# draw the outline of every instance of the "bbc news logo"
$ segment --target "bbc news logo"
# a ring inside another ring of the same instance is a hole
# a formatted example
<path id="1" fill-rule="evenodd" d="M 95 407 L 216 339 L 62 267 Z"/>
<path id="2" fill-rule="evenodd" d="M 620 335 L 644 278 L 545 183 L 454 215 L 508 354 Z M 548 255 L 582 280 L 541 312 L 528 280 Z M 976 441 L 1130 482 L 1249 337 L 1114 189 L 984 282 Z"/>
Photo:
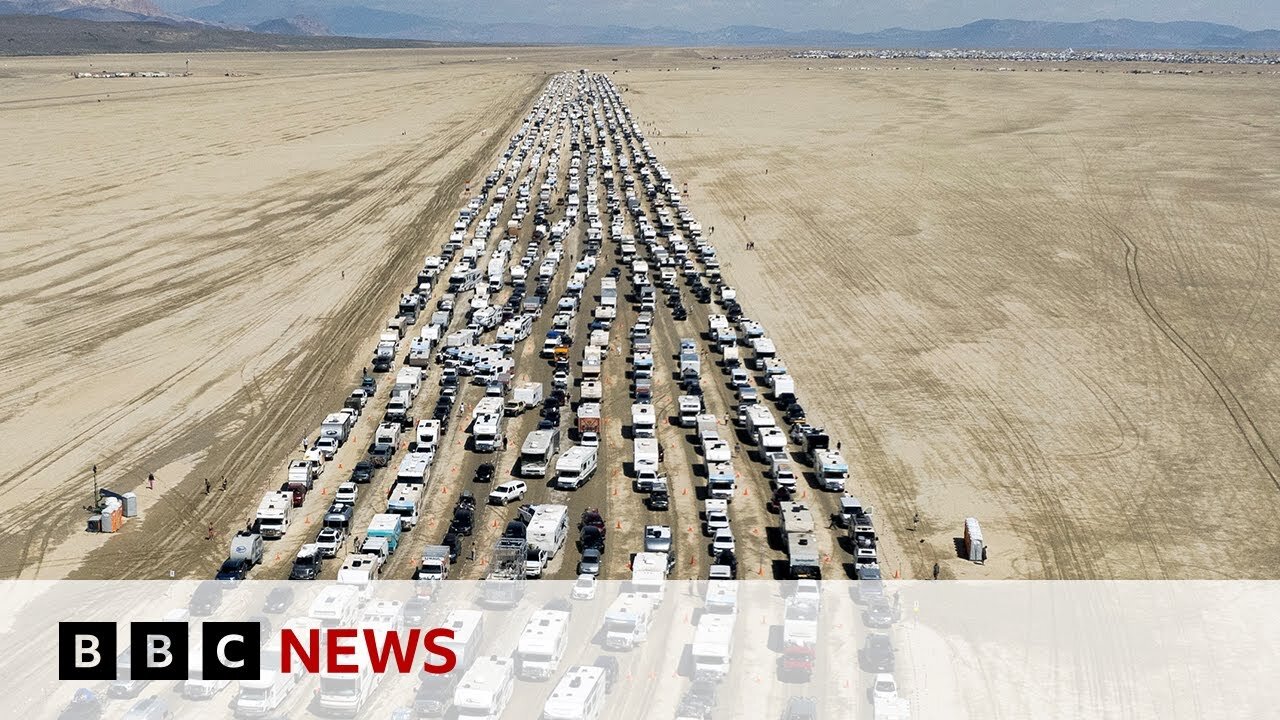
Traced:
<path id="1" fill-rule="evenodd" d="M 419 669 L 428 674 L 447 674 L 457 667 L 457 655 L 444 641 L 454 639 L 454 630 L 443 628 L 376 631 L 369 628 L 333 628 L 299 631 L 284 627 L 279 635 L 279 672 L 292 673 L 295 663 L 310 673 L 358 673 L 365 665 L 374 673 L 409 673 Z M 259 679 L 262 668 L 260 625 L 250 622 L 204 622 L 201 627 L 201 675 L 204 679 L 236 681 Z M 187 680 L 189 675 L 188 623 L 182 622 L 137 622 L 129 624 L 129 678 L 136 680 Z M 112 622 L 59 622 L 59 680 L 84 681 L 116 680 L 118 676 L 117 625 Z M 427 658 L 419 662 L 419 651 L 425 651 Z"/>
<path id="2" fill-rule="evenodd" d="M 188 624 L 184 622 L 138 622 L 129 624 L 129 641 L 130 645 L 128 677 L 135 680 L 187 680 L 189 675 L 189 647 Z M 113 622 L 59 622 L 59 679 L 82 681 L 118 679 L 117 625 Z M 209 680 L 249 680 L 259 678 L 261 669 L 260 642 L 260 625 L 252 622 L 204 622 L 201 628 L 202 678 Z"/>

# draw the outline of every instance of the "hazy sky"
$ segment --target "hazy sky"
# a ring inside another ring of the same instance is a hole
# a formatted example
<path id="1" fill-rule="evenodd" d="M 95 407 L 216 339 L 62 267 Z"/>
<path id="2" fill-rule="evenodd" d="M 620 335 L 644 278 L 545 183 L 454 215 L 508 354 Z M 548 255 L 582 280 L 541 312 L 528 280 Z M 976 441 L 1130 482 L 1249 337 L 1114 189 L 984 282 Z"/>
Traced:
<path id="1" fill-rule="evenodd" d="M 1280 26 L 1280 0 L 1061 0 L 1051 3 L 1038 0 L 438 0 L 302 0 L 325 5 L 361 5 L 447 19 L 486 22 L 550 22 L 593 25 L 665 26 L 697 30 L 736 24 L 763 25 L 791 30 L 834 29 L 861 32 L 897 26 L 919 29 L 933 29 L 963 24 L 980 18 L 1077 21 L 1122 17 L 1150 21 L 1201 20 L 1237 25 L 1249 30 Z M 179 13 L 193 7 L 216 4 L 220 0 L 158 0 L 157 5 Z"/>

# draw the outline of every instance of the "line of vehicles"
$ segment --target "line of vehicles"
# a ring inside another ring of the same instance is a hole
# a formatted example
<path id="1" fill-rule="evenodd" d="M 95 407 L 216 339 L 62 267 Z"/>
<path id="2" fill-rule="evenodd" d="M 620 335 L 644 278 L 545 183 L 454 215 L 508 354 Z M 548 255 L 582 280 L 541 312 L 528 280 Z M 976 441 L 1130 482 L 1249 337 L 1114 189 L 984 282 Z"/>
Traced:
<path id="1" fill-rule="evenodd" d="M 441 254 L 430 256 L 379 337 L 370 366 L 339 411 L 327 415 L 300 459 L 290 462 L 283 487 L 265 494 L 247 528 L 236 535 L 218 578 L 239 579 L 264 558 L 265 542 L 299 531 L 297 512 L 364 415 L 380 384 L 377 373 L 393 373 L 386 406 L 366 455 L 338 487 L 313 539 L 299 549 L 289 577 L 302 580 L 318 577 L 326 560 L 340 557 L 351 538 L 364 536 L 343 558 L 337 581 L 362 598 L 411 531 L 419 525 L 434 463 L 457 412 L 460 387 L 467 382 L 484 388 L 485 396 L 468 415 L 469 450 L 487 454 L 506 448 L 510 419 L 537 407 L 540 426 L 522 438 L 514 479 L 494 485 L 486 501 L 503 505 L 523 500 L 530 479 L 552 477 L 555 488 L 572 491 L 589 482 L 600 466 L 604 369 L 620 298 L 634 301 L 638 318 L 630 329 L 632 483 L 651 510 L 666 510 L 670 501 L 654 395 L 653 324 L 660 292 L 676 321 L 688 319 L 679 288 L 682 279 L 699 303 L 717 302 L 722 312 L 711 316 L 706 335 L 739 402 L 729 418 L 706 412 L 702 386 L 714 366 L 693 337 L 684 339 L 673 358 L 682 392 L 674 404 L 677 425 L 690 430 L 704 460 L 703 522 L 712 558 L 709 574 L 714 581 L 737 579 L 736 545 L 728 515 L 741 478 L 735 470 L 735 426 L 742 429 L 770 481 L 770 509 L 777 511 L 792 578 L 821 577 L 813 510 L 795 497 L 800 473 L 792 456 L 812 467 L 817 486 L 840 495 L 838 520 L 846 531 L 860 579 L 880 579 L 871 511 L 845 492 L 849 471 L 838 444 L 807 422 L 792 379 L 763 327 L 743 315 L 734 290 L 723 283 L 716 254 L 607 78 L 561 77 L 552 82 L 481 189 L 462 211 Z M 484 599 L 496 606 L 513 603 L 526 579 L 539 577 L 568 543 L 568 506 L 549 503 L 523 506 L 490 552 Z M 612 602 L 603 631 L 605 647 L 621 651 L 644 645 L 675 557 L 669 525 L 646 526 L 644 550 L 632 555 L 630 591 Z M 510 658 L 477 659 L 468 686 L 454 688 L 449 703 L 481 713 L 504 706 L 503 678 L 548 676 L 545 641 L 557 642 L 554 616 L 543 615 L 544 627 Z M 725 673 L 735 631 L 723 582 L 695 627 L 694 684 L 681 706 L 692 717 L 706 717 L 714 706 L 714 678 Z M 424 547 L 415 577 L 445 580 L 475 522 L 476 500 L 463 493 L 440 543 Z M 566 219 L 546 226 L 532 205 L 546 206 L 558 186 L 559 150 L 538 147 L 565 109 L 579 104 L 591 108 L 573 115 Z M 607 239 L 628 271 L 603 276 L 576 378 L 569 361 L 574 323 Z M 581 559 L 574 597 L 592 598 L 604 551 L 605 524 L 599 512 L 590 508 L 578 522 Z M 549 391 L 542 383 L 515 383 L 515 344 L 526 341 L 545 307 L 554 322 L 538 353 L 556 368 Z M 590 665 L 565 674 L 544 716 L 578 718 L 596 700 Z M 551 306 L 549 283 L 565 260 L 563 241 L 581 216 L 586 218 L 586 253 L 573 269 L 563 295 Z M 396 467 L 392 491 L 360 534 L 352 526 L 356 505 L 383 501 L 360 489 L 383 467 Z M 272 678 L 268 687 L 241 686 L 244 715 L 289 693 L 287 678 Z M 331 695 L 368 697 L 377 681 L 357 677 L 328 679 Z M 420 398 L 431 367 L 440 366 L 439 397 L 429 419 Z M 802 666 L 802 610 L 796 609 L 785 653 Z M 577 444 L 566 443 L 559 416 L 575 383 L 579 397 L 569 434 Z M 601 166 L 612 225 L 605 227 L 595 191 Z M 535 239 L 514 265 L 515 243 L 532 219 Z M 497 290 L 509 282 L 514 289 L 504 305 L 495 304 Z M 497 222 L 509 199 L 515 204 L 504 232 Z M 759 372 L 773 408 L 753 381 L 749 369 Z M 329 622 L 351 622 L 351 610 L 339 609 Z M 435 676 L 423 678 L 420 694 L 440 682 Z M 615 143 L 615 156 L 605 161 L 607 136 Z M 383 606 L 380 618 L 407 611 Z M 583 183 L 582 149 L 591 161 Z M 432 311 L 428 303 L 438 290 L 445 290 Z M 548 170 L 541 185 L 536 181 L 544 161 Z M 486 253 L 496 231 L 498 249 Z M 623 206 L 635 231 L 628 234 Z"/>

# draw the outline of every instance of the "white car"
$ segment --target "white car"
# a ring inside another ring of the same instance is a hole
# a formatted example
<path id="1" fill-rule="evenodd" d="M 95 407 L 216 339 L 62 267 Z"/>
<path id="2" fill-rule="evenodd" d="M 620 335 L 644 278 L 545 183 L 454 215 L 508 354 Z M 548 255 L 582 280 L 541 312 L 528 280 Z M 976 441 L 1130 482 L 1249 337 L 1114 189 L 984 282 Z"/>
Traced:
<path id="1" fill-rule="evenodd" d="M 339 485 L 334 494 L 334 502 L 353 504 L 357 501 L 358 487 L 356 483 L 348 482 Z"/>
<path id="2" fill-rule="evenodd" d="M 794 596 L 796 600 L 809 603 L 816 607 L 820 604 L 820 586 L 817 580 L 800 580 L 795 583 Z"/>
<path id="3" fill-rule="evenodd" d="M 581 435 L 579 444 L 583 446 L 592 447 L 598 447 L 600 443 L 600 439 L 598 434 L 593 432 L 586 432 Z"/>
<path id="4" fill-rule="evenodd" d="M 316 440 L 314 449 L 318 450 L 322 454 L 326 460 L 333 460 L 334 457 L 340 446 L 337 438 L 330 436 L 321 437 Z"/>
<path id="5" fill-rule="evenodd" d="M 305 460 L 314 462 L 321 466 L 329 459 L 321 449 L 317 447 L 309 448 L 304 455 Z"/>
<path id="6" fill-rule="evenodd" d="M 734 551 L 736 550 L 735 540 L 731 529 L 726 526 L 715 531 L 711 545 L 711 549 L 713 553 L 718 553 L 725 550 Z"/>
<path id="7" fill-rule="evenodd" d="M 522 499 L 527 491 L 527 485 L 524 481 L 516 480 L 512 480 L 500 484 L 491 491 L 488 496 L 488 500 L 489 504 L 500 505 L 505 505 L 516 500 Z"/>
<path id="8" fill-rule="evenodd" d="M 577 579 L 571 590 L 571 598 L 577 600 L 590 600 L 595 598 L 597 582 L 595 576 L 590 574 L 580 574 Z"/>
<path id="9" fill-rule="evenodd" d="M 729 527 L 729 518 L 727 512 L 720 510 L 708 510 L 706 513 L 706 526 L 708 534 L 715 534 L 722 530 L 727 530 Z"/>
<path id="10" fill-rule="evenodd" d="M 873 701 L 876 699 L 892 699 L 897 697 L 897 688 L 895 679 L 893 675 L 889 673 L 878 673 L 875 677 L 875 681 L 873 687 Z"/>

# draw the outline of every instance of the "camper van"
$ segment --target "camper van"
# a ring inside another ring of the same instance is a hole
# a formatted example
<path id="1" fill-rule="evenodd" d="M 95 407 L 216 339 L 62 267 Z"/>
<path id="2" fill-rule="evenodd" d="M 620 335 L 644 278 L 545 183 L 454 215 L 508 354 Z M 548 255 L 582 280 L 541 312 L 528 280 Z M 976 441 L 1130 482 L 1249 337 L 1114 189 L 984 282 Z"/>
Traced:
<path id="1" fill-rule="evenodd" d="M 521 447 L 519 462 L 519 473 L 521 477 L 534 478 L 540 478 L 545 476 L 559 450 L 560 434 L 556 429 L 545 429 L 531 431 L 524 441 Z"/>
<path id="2" fill-rule="evenodd" d="M 560 456 L 556 463 L 556 473 L 555 484 L 557 488 L 566 490 L 577 489 L 587 482 L 595 473 L 597 466 L 597 448 L 579 445 L 570 448 Z"/>
<path id="3" fill-rule="evenodd" d="M 565 505 L 553 504 L 536 505 L 534 514 L 526 529 L 526 538 L 530 546 L 538 548 L 546 553 L 549 559 L 556 557 L 564 545 L 568 534 L 568 510 Z"/>
<path id="4" fill-rule="evenodd" d="M 638 593 L 623 593 L 616 598 L 606 612 L 604 627 L 605 635 L 604 644 L 606 648 L 616 650 L 629 650 L 645 642 L 652 619 L 652 600 L 647 595 Z"/>
<path id="5" fill-rule="evenodd" d="M 510 657 L 501 657 L 492 655 L 477 659 L 463 675 L 454 693 L 454 705 L 458 712 L 459 717 L 495 719 L 503 714 L 514 690 L 514 660 Z"/>
<path id="6" fill-rule="evenodd" d="M 551 677 L 564 654 L 567 648 L 569 612 L 558 610 L 543 609 L 534 612 L 521 634 L 516 649 L 515 656 L 518 662 L 518 673 L 520 678 L 528 680 L 544 680 Z"/>
<path id="7" fill-rule="evenodd" d="M 287 621 L 272 639 L 268 640 L 262 647 L 261 669 L 258 679 L 240 681 L 238 694 L 234 704 L 234 713 L 240 717 L 259 717 L 273 714 L 282 706 L 290 693 L 304 679 L 306 671 L 301 663 L 294 663 L 289 673 L 281 672 L 281 651 L 283 647 L 282 633 L 287 629 L 302 637 L 306 637 L 311 629 L 320 627 L 317 622 L 308 618 L 294 618 Z"/>
<path id="8" fill-rule="evenodd" d="M 542 720 L 598 720 L 601 716 L 605 703 L 605 695 L 607 691 L 607 681 L 604 667 L 592 666 L 574 666 L 565 674 L 545 702 L 542 714 Z"/>

